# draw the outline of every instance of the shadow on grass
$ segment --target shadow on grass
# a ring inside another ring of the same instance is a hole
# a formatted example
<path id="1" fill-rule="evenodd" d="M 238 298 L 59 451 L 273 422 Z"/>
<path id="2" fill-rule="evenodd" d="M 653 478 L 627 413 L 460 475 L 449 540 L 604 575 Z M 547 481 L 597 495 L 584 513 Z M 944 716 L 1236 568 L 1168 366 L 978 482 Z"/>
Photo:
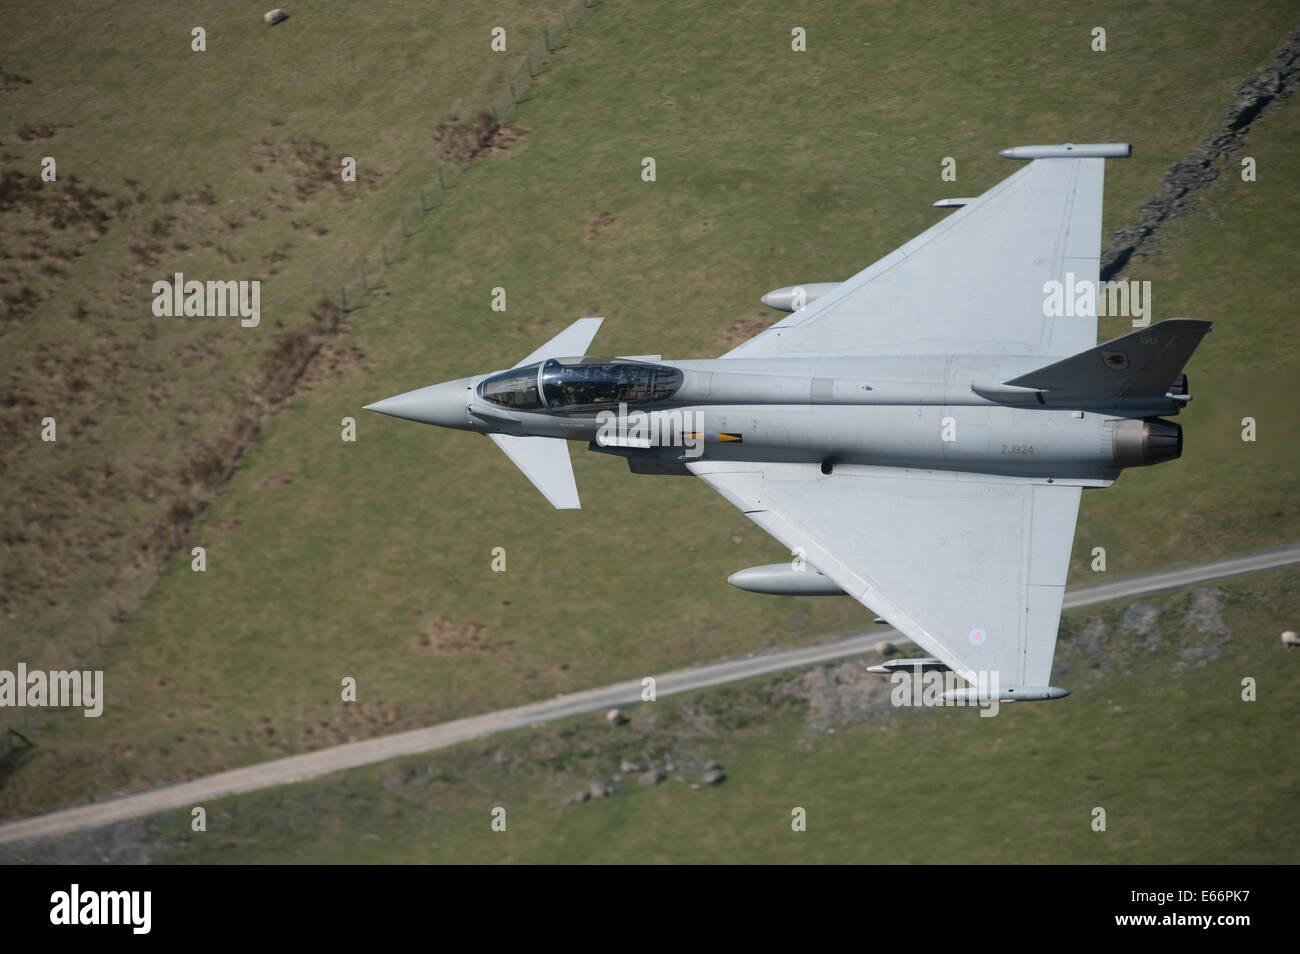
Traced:
<path id="1" fill-rule="evenodd" d="M 0 740 L 0 792 L 4 789 L 10 778 L 14 776 L 31 755 L 35 748 L 34 744 L 15 729 L 9 729 Z"/>

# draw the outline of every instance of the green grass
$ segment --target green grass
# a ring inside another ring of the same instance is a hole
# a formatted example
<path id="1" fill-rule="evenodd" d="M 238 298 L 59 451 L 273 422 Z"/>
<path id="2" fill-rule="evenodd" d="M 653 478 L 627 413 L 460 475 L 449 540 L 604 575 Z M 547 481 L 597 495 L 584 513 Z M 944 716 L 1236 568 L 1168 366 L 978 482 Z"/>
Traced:
<path id="1" fill-rule="evenodd" d="M 208 573 L 191 574 L 187 557 L 172 560 L 147 600 L 95 640 L 54 633 L 107 673 L 108 712 L 96 722 L 47 713 L 31 718 L 39 749 L 0 791 L 0 815 L 14 815 L 643 675 L 866 625 L 866 613 L 846 600 L 794 602 L 734 592 L 723 581 L 734 569 L 782 558 L 782 549 L 697 482 L 632 477 L 618 460 L 573 450 L 584 512 L 554 512 L 488 441 L 360 414 L 362 404 L 421 384 L 509 365 L 583 313 L 608 316 L 594 352 L 700 357 L 722 352 L 731 321 L 763 314 L 756 297 L 777 285 L 846 277 L 938 220 L 934 198 L 982 192 L 1018 167 L 995 156 L 999 147 L 1034 142 L 1134 140 L 1135 158 L 1107 164 L 1106 231 L 1128 224 L 1165 169 L 1217 125 L 1237 83 L 1269 58 L 1290 24 L 1288 4 L 1259 1 L 1220 15 L 1218 5 L 1104 5 L 1086 17 L 1066 3 L 991 11 L 959 4 L 812 5 L 793 17 L 776 3 L 750 5 L 744 17 L 718 8 L 607 4 L 590 15 L 513 120 L 533 132 L 506 152 L 475 164 L 384 276 L 383 289 L 350 315 L 345 344 L 361 348 L 370 367 L 302 393 L 267 426 L 193 537 L 208 548 Z M 1264 269 L 1247 241 L 1292 229 L 1297 204 L 1289 104 L 1264 122 L 1254 140 L 1272 151 L 1248 225 L 1230 193 L 1207 198 L 1234 239 L 1195 245 L 1196 215 L 1158 258 L 1134 267 L 1130 277 L 1160 277 L 1155 300 L 1213 319 L 1202 303 L 1233 300 L 1209 276 L 1260 277 L 1253 308 L 1218 326 L 1190 370 L 1197 399 L 1186 416 L 1188 456 L 1084 498 L 1072 584 L 1095 581 L 1085 565 L 1092 546 L 1106 545 L 1110 574 L 1126 574 L 1297 538 L 1293 449 L 1283 439 L 1280 375 L 1295 367 L 1295 346 L 1277 333 L 1289 288 L 1282 254 Z M 378 80 L 392 95 L 324 119 L 336 100 L 314 97 L 320 140 L 384 143 L 375 126 L 410 123 L 410 84 L 422 61 L 402 45 Z M 417 634 L 437 618 L 481 626 L 483 649 L 439 654 L 417 644 Z M 1233 443 L 1237 393 L 1249 387 L 1263 427 L 1258 445 Z M 284 267 L 304 300 L 314 301 L 326 279 L 296 257 Z M 26 631 L 11 639 L 32 664 L 65 658 Z M 123 79 L 145 89 L 167 70 L 148 59 Z M 378 201 L 372 228 L 335 209 L 351 235 L 378 235 Z M 340 705 L 339 680 L 357 677 L 360 705 Z M 1108 28 L 1110 52 L 1088 51 L 1091 25 Z M 789 29 L 807 27 L 810 52 L 789 53 Z M 1175 269 L 1196 291 L 1180 300 L 1162 269 Z M 338 440 L 342 416 L 358 416 L 358 443 Z M 958 159 L 958 183 L 939 181 L 940 159 Z M 245 71 L 275 85 L 285 78 L 259 61 Z M 492 287 L 507 288 L 509 311 L 489 310 Z M 658 182 L 641 182 L 640 159 L 657 158 Z M 508 550 L 507 573 L 488 570 L 494 546 Z M 186 146 L 173 161 L 178 177 L 197 161 Z M 606 212 L 615 222 L 593 239 L 587 229 Z M 287 228 L 279 215 L 267 217 L 268 240 Z M 916 755 L 917 787 L 934 782 Z M 218 84 L 209 101 L 231 101 Z"/>
<path id="2" fill-rule="evenodd" d="M 597 713 L 280 789 L 207 803 L 208 831 L 189 831 L 190 811 L 170 813 L 7 854 L 9 860 L 74 860 L 89 852 L 168 863 L 510 862 L 597 863 L 729 862 L 734 863 L 1295 863 L 1300 843 L 1295 827 L 1279 823 L 1300 791 L 1295 768 L 1286 758 L 1300 706 L 1293 670 L 1300 657 L 1277 639 L 1300 595 L 1300 570 L 1291 568 L 1222 583 L 1222 617 L 1230 632 L 1215 661 L 1180 665 L 1181 653 L 1219 641 L 1186 625 L 1191 591 L 1168 593 L 1150 601 L 1161 608 L 1156 648 L 1118 626 L 1124 604 L 1068 613 L 1059 651 L 1073 695 L 1057 703 L 1007 705 L 992 719 L 965 708 L 895 711 L 839 725 L 833 734 L 810 726 L 805 704 L 775 691 L 786 675 L 664 700 L 630 709 L 630 723 L 613 728 Z M 623 758 L 662 757 L 671 751 L 680 773 L 649 790 L 626 778 L 618 795 L 566 806 L 563 799 L 595 778 L 609 781 Z M 1094 616 L 1105 621 L 1102 669 L 1074 635 Z M 700 761 L 719 760 L 728 778 L 720 787 L 691 788 Z M 794 833 L 789 824 L 794 806 L 807 810 L 807 832 Z M 491 811 L 506 808 L 507 831 L 491 831 Z M 1257 680 L 1257 702 L 1241 700 L 1244 677 Z M 1091 828 L 1096 806 L 1106 810 L 1106 831 Z"/>
<path id="3" fill-rule="evenodd" d="M 300 11 L 274 29 L 262 23 L 259 6 L 240 2 L 189 13 L 137 2 L 88 9 L 83 4 L 14 4 L 0 47 L 6 80 L 0 174 L 35 178 L 46 155 L 57 160 L 58 181 L 41 185 L 38 202 L 0 201 L 4 299 L 26 288 L 42 300 L 26 320 L 0 311 L 1 432 L 6 442 L 0 508 L 5 545 L 0 645 L 8 656 L 54 643 L 62 655 L 94 653 L 105 630 L 154 582 L 153 532 L 169 524 L 171 503 L 195 499 L 192 465 L 265 395 L 259 370 L 285 334 L 300 327 L 323 296 L 338 298 L 359 254 L 377 259 L 382 241 L 392 244 L 399 215 L 436 176 L 435 128 L 445 116 L 494 101 L 537 43 L 554 6 L 496 0 L 473 6 L 406 2 Z M 152 316 L 152 282 L 179 272 L 196 279 L 261 279 L 261 325 L 244 330 L 235 319 L 179 320 Z M 103 191 L 104 232 L 50 217 L 75 187 Z M 490 53 L 487 33 L 493 23 L 510 26 L 508 52 Z M 343 156 L 357 158 L 358 182 L 345 188 L 337 175 Z M 192 52 L 189 31 L 198 24 L 207 30 L 207 52 Z M 38 440 L 44 416 L 58 420 L 58 443 Z"/>
<path id="4" fill-rule="evenodd" d="M 1290 383 L 1297 373 L 1297 358 L 1291 330 L 1295 284 L 1291 260 L 1277 251 L 1300 243 L 1300 184 L 1293 173 L 1300 150 L 1300 110 L 1292 100 L 1258 121 L 1242 154 L 1257 158 L 1260 180 L 1243 183 L 1238 159 L 1226 163 L 1192 215 L 1162 225 L 1154 256 L 1139 259 L 1124 272 L 1129 279 L 1151 281 L 1156 310 L 1152 321 L 1182 315 L 1216 322 L 1188 367 L 1194 401 L 1178 419 L 1184 430 L 1183 458 L 1161 467 L 1129 471 L 1106 493 L 1084 495 L 1071 580 L 1086 583 L 1092 546 L 1107 546 L 1108 571 L 1128 575 L 1163 566 L 1292 541 L 1300 537 L 1300 500 L 1294 476 L 1300 466 L 1300 434 L 1289 400 Z M 1115 337 L 1130 330 L 1126 319 L 1102 319 L 1101 338 Z M 1250 416 L 1257 422 L 1257 441 L 1244 443 L 1242 420 Z"/>

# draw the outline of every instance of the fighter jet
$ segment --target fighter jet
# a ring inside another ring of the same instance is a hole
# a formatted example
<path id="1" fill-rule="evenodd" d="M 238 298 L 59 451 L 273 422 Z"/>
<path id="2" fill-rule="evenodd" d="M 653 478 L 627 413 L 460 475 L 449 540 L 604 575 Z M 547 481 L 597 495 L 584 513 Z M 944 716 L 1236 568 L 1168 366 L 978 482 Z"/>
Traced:
<path id="1" fill-rule="evenodd" d="M 976 198 L 942 200 L 935 205 L 956 211 L 847 281 L 787 286 L 761 298 L 789 315 L 715 360 L 664 360 L 659 356 L 587 357 L 602 318 L 582 318 L 511 368 L 420 388 L 369 405 L 367 409 L 407 420 L 487 434 L 557 509 L 580 507 L 566 440 L 585 440 L 592 451 L 623 456 L 634 474 L 697 475 L 792 552 L 791 562 L 744 569 L 729 579 L 741 589 L 772 594 L 848 594 L 931 654 L 877 669 L 949 670 L 1005 701 L 1061 698 L 1068 690 L 1048 685 L 1081 492 L 1110 486 L 1123 470 L 1179 458 L 1182 428 L 1170 420 L 1191 397 L 1183 368 L 1211 323 L 1187 318 L 1167 319 L 1097 345 L 1099 256 L 1105 159 L 1131 155 L 1128 143 L 1013 147 L 1000 154 L 1029 164 Z M 1074 297 L 1059 308 L 1063 287 Z"/>

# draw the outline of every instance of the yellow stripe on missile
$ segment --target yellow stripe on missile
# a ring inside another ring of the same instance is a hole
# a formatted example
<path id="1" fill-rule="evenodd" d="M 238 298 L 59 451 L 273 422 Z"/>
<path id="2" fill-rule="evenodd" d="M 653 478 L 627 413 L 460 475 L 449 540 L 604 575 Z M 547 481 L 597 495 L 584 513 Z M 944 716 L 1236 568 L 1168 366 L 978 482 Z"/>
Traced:
<path id="1" fill-rule="evenodd" d="M 716 433 L 710 432 L 703 433 L 699 432 L 691 432 L 684 435 L 685 439 L 696 440 L 727 442 L 743 442 L 743 435 L 721 432 Z"/>

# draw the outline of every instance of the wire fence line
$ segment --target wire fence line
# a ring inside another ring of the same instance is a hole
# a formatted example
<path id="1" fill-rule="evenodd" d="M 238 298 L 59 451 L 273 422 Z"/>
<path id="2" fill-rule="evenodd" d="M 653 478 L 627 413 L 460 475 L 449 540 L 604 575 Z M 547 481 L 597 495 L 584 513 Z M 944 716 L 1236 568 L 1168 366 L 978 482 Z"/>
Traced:
<path id="1" fill-rule="evenodd" d="M 418 188 L 415 195 L 402 207 L 397 224 L 374 251 L 354 257 L 343 269 L 341 279 L 337 279 L 341 309 L 345 314 L 362 306 L 369 293 L 380 286 L 383 273 L 396 261 L 408 240 L 424 227 L 425 218 L 442 205 L 445 195 L 452 190 L 463 169 L 449 163 L 440 163 L 428 183 Z M 520 103 L 526 102 L 535 92 L 536 79 L 547 70 L 552 54 L 566 47 L 587 11 L 600 6 L 604 0 L 576 0 L 552 17 L 543 28 L 540 41 L 527 52 L 521 65 L 506 85 L 483 110 L 497 123 L 503 123 L 510 118 Z"/>

